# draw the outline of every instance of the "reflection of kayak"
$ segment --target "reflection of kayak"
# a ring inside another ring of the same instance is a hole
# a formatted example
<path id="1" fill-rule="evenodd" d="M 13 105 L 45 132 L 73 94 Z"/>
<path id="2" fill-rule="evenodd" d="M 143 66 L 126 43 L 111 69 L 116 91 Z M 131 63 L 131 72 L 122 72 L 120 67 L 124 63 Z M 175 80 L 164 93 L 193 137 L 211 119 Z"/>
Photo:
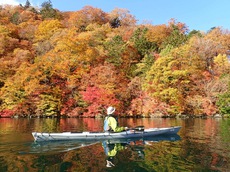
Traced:
<path id="1" fill-rule="evenodd" d="M 181 127 L 179 126 L 175 126 L 177 127 L 161 128 L 152 128 L 140 130 L 129 130 L 121 132 L 116 133 L 110 132 L 88 132 L 74 133 L 70 132 L 56 133 L 43 133 L 33 132 L 32 134 L 34 138 L 35 141 L 51 141 L 70 140 L 94 140 L 113 139 L 119 139 L 134 138 L 138 138 L 143 137 L 141 138 L 148 137 L 162 135 L 178 134 L 177 133 Z"/>
<path id="2" fill-rule="evenodd" d="M 114 139 L 110 140 L 106 139 L 107 143 L 111 144 L 120 143 L 126 143 L 130 144 L 128 143 L 138 141 L 149 142 L 153 142 L 168 141 L 176 141 L 181 140 L 180 136 L 177 134 L 163 134 L 161 135 L 153 136 L 141 138 L 135 138 L 119 139 Z"/>
<path id="3" fill-rule="evenodd" d="M 67 152 L 73 150 L 74 150 L 85 147 L 91 146 L 96 144 L 105 143 L 109 145 L 114 144 L 131 145 L 132 147 L 134 142 L 137 143 L 141 142 L 145 144 L 146 145 L 157 142 L 164 141 L 177 141 L 181 139 L 179 135 L 175 134 L 171 134 L 169 135 L 160 135 L 151 137 L 139 138 L 116 139 L 106 139 L 98 141 L 99 140 L 84 140 L 86 139 L 80 140 L 75 140 L 59 141 L 55 141 L 37 142 L 33 142 L 31 146 L 31 150 L 30 153 L 48 153 Z M 138 145 L 136 144 L 136 146 L 140 146 Z"/>

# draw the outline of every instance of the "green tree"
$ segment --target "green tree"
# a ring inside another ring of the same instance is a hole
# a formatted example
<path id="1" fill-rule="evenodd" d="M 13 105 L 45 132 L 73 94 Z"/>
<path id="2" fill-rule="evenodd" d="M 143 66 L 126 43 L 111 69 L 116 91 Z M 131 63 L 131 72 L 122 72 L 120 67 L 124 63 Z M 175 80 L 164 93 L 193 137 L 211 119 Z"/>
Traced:
<path id="1" fill-rule="evenodd" d="M 20 13 L 19 12 L 15 12 L 10 19 L 11 22 L 16 25 L 20 24 L 21 20 L 20 22 Z"/>
<path id="2" fill-rule="evenodd" d="M 229 92 L 220 95 L 218 100 L 217 102 L 217 106 L 218 106 L 221 113 L 221 114 L 226 115 L 224 114 L 229 115 L 230 115 L 230 103 L 229 105 L 230 99 L 230 92 L 228 91 Z"/>
<path id="3" fill-rule="evenodd" d="M 188 35 L 188 39 L 194 36 L 202 37 L 202 33 L 201 32 L 196 30 L 193 30 L 189 32 Z"/>
<path id="4" fill-rule="evenodd" d="M 144 27 L 146 28 L 137 28 L 134 32 L 130 40 L 130 41 L 134 43 L 134 46 L 142 57 L 142 59 L 145 55 L 150 56 L 152 52 L 156 50 L 157 49 L 157 45 L 153 42 L 148 41 L 146 34 L 147 34 L 148 28 Z"/>
<path id="5" fill-rule="evenodd" d="M 118 17 L 111 19 L 110 22 L 109 22 L 111 27 L 113 28 L 117 28 L 121 26 L 121 22 Z"/>
<path id="6" fill-rule="evenodd" d="M 24 6 L 25 9 L 29 8 L 31 5 L 32 4 L 28 1 L 30 0 L 27 0 Z"/>
<path id="7" fill-rule="evenodd" d="M 230 75 L 228 75 L 224 77 L 227 77 L 228 81 L 228 87 L 226 91 L 226 92 L 223 93 L 218 96 L 217 105 L 221 114 L 223 115 L 227 115 L 230 116 Z"/>
<path id="8" fill-rule="evenodd" d="M 183 33 L 181 32 L 177 26 L 173 25 L 172 28 L 172 32 L 170 34 L 165 40 L 163 44 L 165 45 L 164 47 L 168 45 L 172 45 L 173 47 L 177 47 L 181 45 L 187 41 L 187 36 Z"/>
<path id="9" fill-rule="evenodd" d="M 125 42 L 123 41 L 121 36 L 117 35 L 118 36 L 115 36 L 110 40 L 104 43 L 104 46 L 105 48 L 108 52 L 108 57 L 110 57 L 106 60 L 116 66 L 120 66 L 121 65 L 123 61 L 122 60 L 122 54 L 124 51 L 126 47 Z"/>
<path id="10" fill-rule="evenodd" d="M 134 73 L 135 73 L 135 75 L 145 76 L 146 74 L 150 69 L 154 63 L 155 61 L 154 57 L 151 55 L 145 55 L 143 59 L 138 63 L 136 65 L 137 67 Z"/>
<path id="11" fill-rule="evenodd" d="M 40 13 L 41 14 L 43 19 L 52 18 L 56 19 L 60 19 L 61 17 L 60 13 L 56 10 L 53 8 L 51 0 L 47 0 L 49 1 L 46 1 L 41 4 L 41 8 Z"/>

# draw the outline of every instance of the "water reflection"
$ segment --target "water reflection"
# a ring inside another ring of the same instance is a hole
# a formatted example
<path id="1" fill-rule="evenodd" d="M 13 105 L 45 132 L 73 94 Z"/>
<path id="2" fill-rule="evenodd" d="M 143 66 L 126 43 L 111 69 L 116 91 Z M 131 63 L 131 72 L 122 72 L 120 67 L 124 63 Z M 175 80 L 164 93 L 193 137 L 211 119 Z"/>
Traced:
<path id="1" fill-rule="evenodd" d="M 58 141 L 38 142 L 34 142 L 31 144 L 31 148 L 29 152 L 27 153 L 34 154 L 45 154 L 43 153 L 50 154 L 54 154 L 62 152 L 67 152 L 73 150 L 82 148 L 86 148 L 87 146 L 91 146 L 95 144 L 100 143 L 99 141 L 82 141 L 77 140 L 73 141 Z"/>
<path id="2" fill-rule="evenodd" d="M 85 171 L 89 172 L 100 171 L 100 172 L 109 171 L 151 171 L 228 171 L 230 167 L 230 119 L 145 119 L 119 119 L 119 123 L 124 126 L 135 127 L 133 126 L 143 125 L 147 128 L 156 127 L 182 126 L 179 133 L 180 139 L 175 139 L 175 141 L 164 139 L 154 139 L 149 142 L 141 140 L 136 141 L 132 140 L 127 140 L 117 143 L 125 147 L 121 150 L 116 143 L 106 142 L 111 147 L 116 147 L 116 153 L 111 162 L 116 166 L 106 167 L 107 163 L 108 157 L 104 150 L 102 142 L 85 143 L 73 142 L 34 143 L 31 133 L 34 131 L 43 132 L 60 132 L 69 131 L 73 132 L 90 131 L 103 131 L 103 119 L 0 119 L 0 172 L 17 171 Z"/>
<path id="3" fill-rule="evenodd" d="M 176 134 L 174 135 L 165 135 L 160 136 L 150 137 L 135 139 L 122 139 L 110 140 L 106 140 L 102 141 L 102 146 L 104 150 L 106 157 L 106 167 L 115 167 L 115 164 L 114 159 L 118 152 L 122 151 L 128 148 L 132 149 L 132 150 L 137 156 L 139 160 L 144 160 L 145 156 L 144 150 L 145 146 L 148 146 L 155 142 L 166 141 L 175 141 L 180 140 L 180 136 Z"/>
<path id="4" fill-rule="evenodd" d="M 175 142 L 181 139 L 179 135 L 169 135 L 165 136 L 164 135 L 156 137 L 150 137 L 143 139 L 142 138 L 136 139 L 121 139 L 97 141 L 78 141 L 80 140 L 72 141 L 64 141 L 42 142 L 36 142 L 31 144 L 31 149 L 29 153 L 33 156 L 35 155 L 39 158 L 34 159 L 33 165 L 31 166 L 41 169 L 43 163 L 46 163 L 46 167 L 42 170 L 47 170 L 54 169 L 58 171 L 65 166 L 68 171 L 79 169 L 79 168 L 84 171 L 106 171 L 106 167 L 112 169 L 116 171 L 131 171 L 128 168 L 134 169 L 134 165 L 136 170 L 147 171 L 146 167 L 141 167 L 143 166 L 139 164 L 144 164 L 146 160 L 146 150 L 153 149 L 156 144 L 161 144 L 165 142 Z M 53 165 L 54 160 L 52 157 L 56 157 L 55 162 L 60 166 L 56 167 L 54 163 Z M 124 163 L 126 164 L 124 169 Z M 148 150 L 147 155 L 149 156 Z"/>

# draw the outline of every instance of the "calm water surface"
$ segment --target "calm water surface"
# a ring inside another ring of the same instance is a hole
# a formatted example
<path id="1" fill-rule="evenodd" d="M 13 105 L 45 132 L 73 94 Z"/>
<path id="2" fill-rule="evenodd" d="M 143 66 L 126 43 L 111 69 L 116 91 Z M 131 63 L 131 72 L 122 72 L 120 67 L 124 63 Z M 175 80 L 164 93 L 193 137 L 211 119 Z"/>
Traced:
<path id="1" fill-rule="evenodd" d="M 138 140 L 128 140 L 106 141 L 100 142 L 96 141 L 88 142 L 82 142 L 78 141 L 38 143 L 34 142 L 32 137 L 31 132 L 35 131 L 42 132 L 57 132 L 70 131 L 74 132 L 87 131 L 102 131 L 103 119 L 8 119 L 0 118 L 0 172 L 27 172 L 38 171 L 51 172 L 66 171 L 89 172 L 101 172 L 108 171 L 127 172 L 182 171 L 220 171 L 226 172 L 230 171 L 230 119 L 119 119 L 120 125 L 132 127 L 140 125 L 144 125 L 146 128 L 151 127 L 156 127 L 183 126 L 178 135 L 167 137 L 154 137 L 147 140 L 140 139 Z"/>

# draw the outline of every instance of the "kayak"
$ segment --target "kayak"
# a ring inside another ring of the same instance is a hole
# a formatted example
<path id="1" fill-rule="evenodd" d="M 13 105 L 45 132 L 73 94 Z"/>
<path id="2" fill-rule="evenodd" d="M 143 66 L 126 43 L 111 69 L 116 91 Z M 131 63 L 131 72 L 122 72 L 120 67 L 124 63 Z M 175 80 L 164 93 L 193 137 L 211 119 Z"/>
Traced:
<path id="1" fill-rule="evenodd" d="M 136 127 L 136 128 L 120 132 L 87 132 L 89 131 L 83 132 L 77 132 L 79 133 L 72 132 L 52 133 L 48 133 L 32 132 L 32 135 L 35 141 L 57 141 L 76 140 L 101 140 L 110 139 L 108 140 L 114 139 L 118 139 L 137 138 L 141 138 L 154 136 L 163 135 L 177 134 L 182 126 L 174 126 L 176 127 L 160 128 L 156 128 L 140 129 Z"/>
<path id="2" fill-rule="evenodd" d="M 170 134 L 177 134 L 181 127 L 182 126 L 175 126 L 177 127 L 159 128 L 151 128 L 140 130 L 136 129 L 130 129 L 126 131 L 118 132 L 81 132 L 77 133 L 73 132 L 51 133 L 46 133 L 32 132 L 32 135 L 35 141 L 55 141 L 74 140 L 94 140 L 113 139 L 133 138 L 146 137 Z"/>
<path id="3" fill-rule="evenodd" d="M 112 145 L 118 144 L 125 145 L 136 146 L 151 145 L 151 144 L 163 141 L 173 142 L 176 141 L 181 140 L 180 136 L 177 134 L 172 134 L 168 135 L 159 135 L 150 137 L 138 138 L 134 138 L 116 139 L 90 140 L 79 140 L 81 139 L 73 140 L 54 141 L 36 142 L 31 143 L 31 146 L 30 153 L 35 153 L 62 152 L 67 152 L 71 150 L 75 150 L 81 148 L 91 146 L 96 144 L 105 145 L 103 144 Z"/>

